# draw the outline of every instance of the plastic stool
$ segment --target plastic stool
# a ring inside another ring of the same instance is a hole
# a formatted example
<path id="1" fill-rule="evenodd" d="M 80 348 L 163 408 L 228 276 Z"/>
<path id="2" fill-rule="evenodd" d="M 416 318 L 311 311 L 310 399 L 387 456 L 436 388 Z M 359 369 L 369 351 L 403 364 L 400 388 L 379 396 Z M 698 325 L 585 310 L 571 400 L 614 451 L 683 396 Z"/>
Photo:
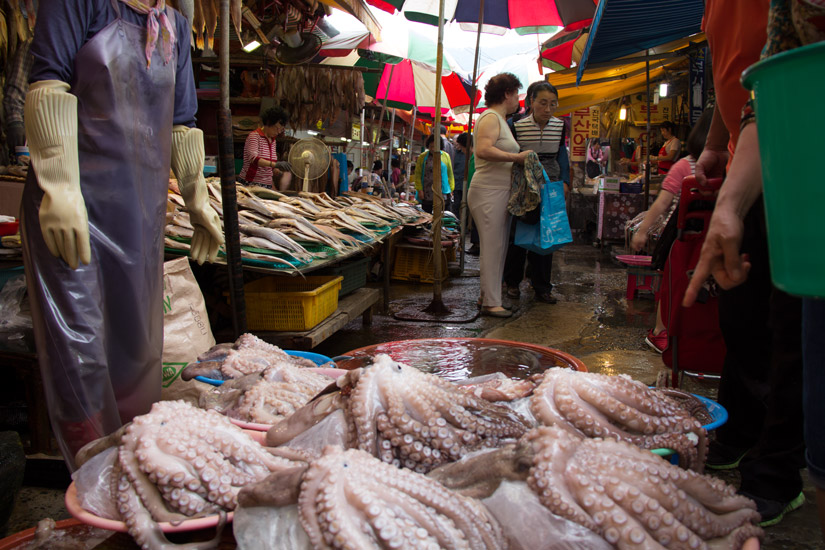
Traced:
<path id="1" fill-rule="evenodd" d="M 657 292 L 661 279 L 661 272 L 656 270 L 637 267 L 627 268 L 627 288 L 626 297 L 628 301 L 634 300 L 637 291 L 649 291 L 653 293 Z"/>

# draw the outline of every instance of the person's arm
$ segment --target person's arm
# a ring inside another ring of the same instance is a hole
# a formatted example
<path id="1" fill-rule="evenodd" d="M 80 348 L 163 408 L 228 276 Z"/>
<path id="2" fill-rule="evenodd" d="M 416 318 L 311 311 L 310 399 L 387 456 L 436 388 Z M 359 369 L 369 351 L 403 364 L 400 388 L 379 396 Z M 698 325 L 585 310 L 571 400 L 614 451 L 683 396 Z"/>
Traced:
<path id="1" fill-rule="evenodd" d="M 447 155 L 445 159 L 446 166 L 450 191 L 452 193 L 455 189 L 455 180 L 450 157 Z"/>
<path id="2" fill-rule="evenodd" d="M 190 23 L 179 13 L 175 15 L 175 20 L 177 60 L 174 99 L 173 125 L 178 126 L 195 127 L 196 123 L 195 115 L 198 109 L 195 81 L 191 61 L 191 38 L 192 34 Z M 170 11 L 166 12 L 171 15 Z"/>
<path id="3" fill-rule="evenodd" d="M 647 233 L 654 222 L 667 211 L 671 204 L 675 195 L 669 191 L 662 189 L 657 198 L 651 206 L 645 216 L 638 228 L 632 240 L 632 250 L 637 251 L 642 250 L 647 242 Z"/>
<path id="4" fill-rule="evenodd" d="M 418 156 L 416 163 L 416 166 L 414 174 L 414 186 L 417 192 L 421 193 L 423 189 L 422 180 L 422 176 L 423 166 L 425 162 L 426 158 L 426 152 Z"/>
<path id="5" fill-rule="evenodd" d="M 724 123 L 719 109 L 715 106 L 704 149 L 696 163 L 695 176 L 698 185 L 706 185 L 707 178 L 722 177 L 729 159 L 728 150 L 728 143 L 730 139 L 730 135 Z"/>
<path id="6" fill-rule="evenodd" d="M 500 162 L 514 162 L 519 164 L 523 164 L 529 151 L 524 151 L 517 153 L 509 153 L 494 146 L 498 139 L 500 128 L 498 117 L 486 116 L 481 119 L 477 127 L 476 132 L 477 142 L 474 149 L 475 153 L 479 158 L 487 161 Z"/>
<path id="7" fill-rule="evenodd" d="M 750 267 L 747 255 L 740 253 L 744 227 L 743 219 L 761 193 L 762 189 L 761 168 L 757 130 L 756 124 L 749 124 L 742 129 L 729 173 L 719 193 L 699 260 L 684 297 L 683 304 L 686 308 L 693 304 L 701 288 L 708 276 L 712 275 L 720 286 L 725 289 L 733 288 L 746 280 Z"/>
<path id="8" fill-rule="evenodd" d="M 652 162 L 676 162 L 677 158 L 680 151 L 679 141 L 675 139 L 672 141 L 673 145 L 670 149 L 666 147 L 666 155 L 653 157 L 651 159 Z"/>

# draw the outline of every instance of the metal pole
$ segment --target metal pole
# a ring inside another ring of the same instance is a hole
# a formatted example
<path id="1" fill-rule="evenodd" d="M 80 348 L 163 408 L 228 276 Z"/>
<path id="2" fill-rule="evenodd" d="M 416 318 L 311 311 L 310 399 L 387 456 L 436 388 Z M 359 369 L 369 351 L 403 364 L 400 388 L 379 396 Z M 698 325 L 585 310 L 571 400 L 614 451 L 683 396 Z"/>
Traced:
<path id="1" fill-rule="evenodd" d="M 412 180 L 413 174 L 411 174 L 412 156 L 412 150 L 415 128 L 415 121 L 417 113 L 417 108 L 413 105 L 412 116 L 410 123 L 410 135 L 408 147 L 408 151 L 406 168 L 407 178 L 406 190 L 407 196 L 407 201 L 410 202 Z"/>
<path id="2" fill-rule="evenodd" d="M 366 159 L 364 147 L 364 143 L 366 143 L 368 137 L 366 129 L 365 118 L 365 114 L 366 108 L 362 108 L 360 117 L 361 131 L 361 137 L 359 145 L 360 151 L 360 155 L 359 168 L 363 170 Z M 369 170 L 372 167 L 368 167 Z"/>
<path id="3" fill-rule="evenodd" d="M 396 115 L 396 109 L 392 107 L 391 121 L 389 135 L 389 142 L 387 159 L 386 163 L 386 167 L 388 175 L 388 186 L 393 187 L 390 194 L 390 199 L 392 204 L 396 204 L 392 198 L 392 194 L 394 190 L 394 186 L 391 180 L 392 168 L 391 169 L 394 134 L 394 127 Z"/>
<path id="4" fill-rule="evenodd" d="M 644 193 L 644 209 L 647 210 L 649 203 L 650 175 L 651 168 L 650 163 L 651 131 L 651 120 L 650 81 L 650 69 L 649 50 L 646 50 L 646 100 L 647 108 L 646 127 L 647 137 L 646 160 L 645 174 Z"/>
<path id="5" fill-rule="evenodd" d="M 230 302 L 232 309 L 233 328 L 236 338 L 247 331 L 243 277 L 239 232 L 234 166 L 234 150 L 231 114 L 229 103 L 229 0 L 220 0 L 220 105 L 217 116 L 217 124 L 219 160 L 225 241 L 229 279 Z"/>
<path id="6" fill-rule="evenodd" d="M 432 312 L 446 312 L 442 299 L 442 289 L 441 280 L 443 271 L 446 266 L 442 262 L 441 238 L 442 218 L 444 203 L 441 186 L 441 141 L 440 136 L 441 114 L 441 101 L 442 87 L 441 82 L 443 66 L 443 46 L 444 24 L 445 0 L 439 0 L 439 19 L 437 49 L 437 58 L 435 82 L 436 93 L 435 98 L 435 116 L 433 130 L 436 137 L 434 141 L 435 149 L 433 156 L 433 215 L 432 228 L 434 279 L 433 286 L 433 301 L 426 310 Z"/>
<path id="7" fill-rule="evenodd" d="M 470 159 L 469 146 L 465 156 L 464 178 L 462 185 L 462 201 L 460 205 L 460 271 L 463 272 L 465 261 L 465 242 L 467 229 L 468 209 L 467 201 L 468 187 L 468 175 Z M 472 82 L 472 92 L 468 123 L 468 131 L 471 140 L 473 133 L 473 116 L 475 103 L 475 99 L 477 92 L 477 75 L 479 59 L 480 39 L 484 16 L 484 0 L 480 0 L 479 8 L 478 25 Z"/>

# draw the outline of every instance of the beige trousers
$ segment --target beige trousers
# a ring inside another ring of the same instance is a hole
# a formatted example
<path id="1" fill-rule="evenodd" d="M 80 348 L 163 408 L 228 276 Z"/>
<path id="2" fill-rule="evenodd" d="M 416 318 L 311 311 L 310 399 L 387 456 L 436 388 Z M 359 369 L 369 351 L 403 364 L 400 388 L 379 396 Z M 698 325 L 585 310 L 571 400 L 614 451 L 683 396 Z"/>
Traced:
<path id="1" fill-rule="evenodd" d="M 502 305 L 501 288 L 511 220 L 507 208 L 510 192 L 509 188 L 492 188 L 472 185 L 468 195 L 469 208 L 478 231 L 480 242 L 480 270 L 481 290 L 484 307 L 498 307 Z"/>

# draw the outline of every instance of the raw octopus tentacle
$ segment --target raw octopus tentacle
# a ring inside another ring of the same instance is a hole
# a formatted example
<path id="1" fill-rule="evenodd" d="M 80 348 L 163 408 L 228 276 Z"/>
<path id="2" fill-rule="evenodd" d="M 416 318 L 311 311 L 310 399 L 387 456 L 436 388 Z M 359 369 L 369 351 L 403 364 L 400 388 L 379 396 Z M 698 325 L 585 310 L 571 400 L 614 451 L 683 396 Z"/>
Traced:
<path id="1" fill-rule="evenodd" d="M 632 547 L 658 548 L 662 547 L 705 548 L 722 540 L 743 542 L 748 538 L 761 535 L 762 531 L 755 523 L 760 519 L 754 503 L 741 495 L 736 495 L 733 488 L 692 471 L 685 471 L 656 456 L 628 443 L 609 439 L 582 439 L 558 428 L 542 427 L 531 432 L 524 438 L 533 445 L 533 464 L 527 482 L 543 504 L 553 512 L 594 530 L 619 548 Z"/>
<path id="2" fill-rule="evenodd" d="M 363 451 L 327 447 L 322 457 L 312 462 L 304 476 L 298 503 L 301 522 L 314 548 L 369 548 L 373 547 L 410 548 L 507 548 L 497 523 L 480 503 L 447 490 L 436 481 L 406 470 L 400 470 L 380 461 Z"/>
<path id="3" fill-rule="evenodd" d="M 531 409 L 538 421 L 545 425 L 556 425 L 570 433 L 590 437 L 610 437 L 629 442 L 646 449 L 661 447 L 674 449 L 688 468 L 701 472 L 707 450 L 707 433 L 698 421 L 690 416 L 680 405 L 664 395 L 624 376 L 609 376 L 592 373 L 583 373 L 557 368 L 549 370 L 531 398 Z M 694 434 L 696 442 L 692 441 L 690 434 Z"/>

